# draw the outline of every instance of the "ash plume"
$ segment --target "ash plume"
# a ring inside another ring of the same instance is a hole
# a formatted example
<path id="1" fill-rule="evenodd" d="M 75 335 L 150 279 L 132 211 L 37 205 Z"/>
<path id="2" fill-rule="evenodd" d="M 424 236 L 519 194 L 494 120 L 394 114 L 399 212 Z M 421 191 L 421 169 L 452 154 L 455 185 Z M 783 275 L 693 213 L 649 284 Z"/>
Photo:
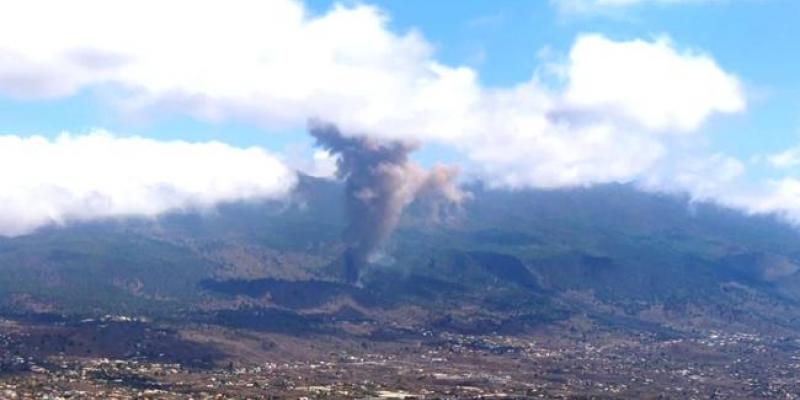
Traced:
<path id="1" fill-rule="evenodd" d="M 337 156 L 337 177 L 345 181 L 346 213 L 349 221 L 345 234 L 347 249 L 344 255 L 344 280 L 353 283 L 358 281 L 362 269 L 390 235 L 398 223 L 404 209 L 418 197 L 434 198 L 437 203 L 460 204 L 466 196 L 456 185 L 455 180 L 458 172 L 455 167 L 437 166 L 428 171 L 409 160 L 409 154 L 417 148 L 417 144 L 398 141 L 382 141 L 366 136 L 344 136 L 335 125 L 312 121 L 309 130 L 319 146 Z"/>

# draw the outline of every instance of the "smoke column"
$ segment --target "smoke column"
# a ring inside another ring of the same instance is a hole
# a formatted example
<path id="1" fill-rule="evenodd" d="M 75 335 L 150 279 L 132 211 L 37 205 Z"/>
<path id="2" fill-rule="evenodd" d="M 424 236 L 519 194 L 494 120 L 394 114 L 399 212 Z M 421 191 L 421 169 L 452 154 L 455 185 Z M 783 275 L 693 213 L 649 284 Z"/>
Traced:
<path id="1" fill-rule="evenodd" d="M 344 237 L 348 247 L 344 255 L 344 280 L 353 283 L 358 281 L 361 270 L 395 228 L 405 208 L 419 196 L 426 196 L 450 203 L 460 203 L 465 196 L 454 183 L 457 173 L 456 169 L 438 165 L 429 171 L 409 161 L 408 155 L 418 147 L 414 144 L 396 141 L 382 142 L 366 136 L 349 137 L 343 135 L 336 126 L 312 120 L 309 130 L 319 146 L 338 156 L 337 165 L 337 177 L 345 181 L 346 211 L 349 223 Z"/>

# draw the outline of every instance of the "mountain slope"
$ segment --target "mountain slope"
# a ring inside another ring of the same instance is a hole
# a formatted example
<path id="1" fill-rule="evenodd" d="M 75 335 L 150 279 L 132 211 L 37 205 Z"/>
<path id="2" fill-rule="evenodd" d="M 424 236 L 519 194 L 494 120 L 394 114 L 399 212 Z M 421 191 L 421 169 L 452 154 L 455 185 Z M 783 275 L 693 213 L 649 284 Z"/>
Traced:
<path id="1" fill-rule="evenodd" d="M 47 229 L 28 236 L 0 240 L 0 303 L 6 313 L 45 312 L 82 315 L 128 313 L 224 323 L 241 319 L 230 312 L 279 311 L 282 319 L 268 312 L 276 326 L 287 314 L 316 323 L 339 319 L 427 325 L 440 329 L 475 330 L 521 329 L 584 314 L 604 325 L 634 321 L 681 328 L 704 319 L 709 324 L 735 321 L 759 329 L 795 329 L 796 302 L 800 295 L 800 235 L 797 230 L 770 217 L 750 217 L 708 204 L 690 204 L 682 197 L 645 193 L 624 185 L 549 191 L 496 191 L 477 186 L 467 187 L 473 196 L 458 212 L 433 224 L 423 204 L 412 206 L 380 257 L 364 274 L 362 287 L 341 283 L 338 276 L 343 246 L 340 237 L 346 224 L 340 184 L 305 177 L 289 201 L 227 205 L 206 214 L 172 214 L 156 220 L 125 220 Z"/>

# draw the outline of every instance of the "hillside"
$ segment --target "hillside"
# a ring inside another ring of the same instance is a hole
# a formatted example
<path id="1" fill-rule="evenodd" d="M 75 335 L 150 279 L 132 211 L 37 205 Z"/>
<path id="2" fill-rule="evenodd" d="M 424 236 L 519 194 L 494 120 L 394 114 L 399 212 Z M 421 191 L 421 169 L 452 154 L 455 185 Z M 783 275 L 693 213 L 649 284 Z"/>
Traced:
<path id="1" fill-rule="evenodd" d="M 368 268 L 360 286 L 340 282 L 343 220 L 341 187 L 334 183 L 305 177 L 290 201 L 227 205 L 210 212 L 172 214 L 156 220 L 121 220 L 46 229 L 31 235 L 0 240 L 0 300 L 7 314 L 43 313 L 85 316 L 109 314 L 132 314 L 158 318 L 215 321 L 241 321 L 237 313 L 265 310 L 262 322 L 248 322 L 278 328 L 281 319 L 270 320 L 270 314 L 317 325 L 330 316 L 471 331 L 524 329 L 584 314 L 599 323 L 688 329 L 693 324 L 744 323 L 748 329 L 796 329 L 796 302 L 800 297 L 798 231 L 770 217 L 747 216 L 708 204 L 688 204 L 685 198 L 641 192 L 624 185 L 549 191 L 501 191 L 469 186 L 472 198 L 459 209 L 434 222 L 424 204 L 413 205 L 385 249 L 384 255 Z"/>

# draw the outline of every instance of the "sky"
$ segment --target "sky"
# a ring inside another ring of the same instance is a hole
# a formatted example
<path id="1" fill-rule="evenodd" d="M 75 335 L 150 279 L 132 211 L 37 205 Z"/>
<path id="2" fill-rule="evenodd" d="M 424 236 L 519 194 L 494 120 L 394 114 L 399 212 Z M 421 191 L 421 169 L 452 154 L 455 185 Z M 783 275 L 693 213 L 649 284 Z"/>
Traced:
<path id="1" fill-rule="evenodd" d="M 629 183 L 643 190 L 687 194 L 695 201 L 711 201 L 749 213 L 776 213 L 792 223 L 800 223 L 800 44 L 800 3 L 793 0 L 634 0 L 448 1 L 198 0 L 155 1 L 35 0 L 0 3 L 0 165 L 6 173 L 0 175 L 0 236 L 29 234 L 42 226 L 109 217 L 156 216 L 168 211 L 209 208 L 224 202 L 285 197 L 296 180 L 295 171 L 329 177 L 335 170 L 333 157 L 316 147 L 306 128 L 310 119 L 333 122 L 348 135 L 415 143 L 420 147 L 413 157 L 425 167 L 443 164 L 459 167 L 462 180 L 478 180 L 502 190 L 578 187 L 609 183 Z"/>

